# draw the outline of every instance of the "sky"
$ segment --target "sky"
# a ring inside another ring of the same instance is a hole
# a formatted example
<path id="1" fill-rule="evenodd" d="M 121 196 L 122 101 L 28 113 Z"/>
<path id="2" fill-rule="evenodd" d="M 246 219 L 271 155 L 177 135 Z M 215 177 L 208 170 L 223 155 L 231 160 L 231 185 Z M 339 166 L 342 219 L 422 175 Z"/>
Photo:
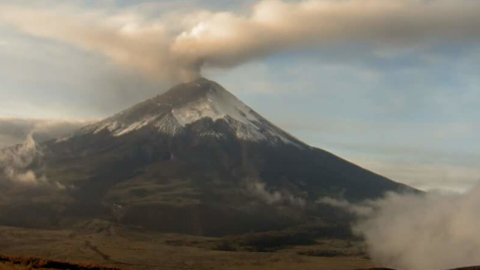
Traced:
<path id="1" fill-rule="evenodd" d="M 480 178 L 480 145 L 477 138 L 480 130 L 480 107 L 476 104 L 480 97 L 480 42 L 479 0 L 391 0 L 227 1 L 200 0 L 192 1 L 173 0 L 155 1 L 99 0 L 71 1 L 47 0 L 1 0 L 0 8 L 0 147 L 18 143 L 32 132 L 42 133 L 37 138 L 47 138 L 106 117 L 169 89 L 174 84 L 198 76 L 204 76 L 218 82 L 263 116 L 305 142 L 331 152 L 377 173 L 424 190 L 434 189 L 464 191 L 474 186 Z"/>

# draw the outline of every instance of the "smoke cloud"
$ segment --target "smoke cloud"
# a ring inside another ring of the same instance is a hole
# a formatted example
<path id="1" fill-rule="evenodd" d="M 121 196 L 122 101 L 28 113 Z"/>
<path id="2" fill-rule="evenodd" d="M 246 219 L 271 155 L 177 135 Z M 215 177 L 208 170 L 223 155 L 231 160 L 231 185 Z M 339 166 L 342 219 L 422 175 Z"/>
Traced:
<path id="1" fill-rule="evenodd" d="M 462 42 L 480 39 L 480 2 L 465 0 L 436 0 L 432 1 L 416 0 L 347 0 L 343 1 L 325 0 L 308 0 L 297 2 L 273 0 L 264 0 L 253 5 L 248 13 L 220 12 L 201 10 L 186 13 L 174 12 L 155 18 L 134 10 L 91 10 L 84 7 L 62 4 L 37 5 L 33 8 L 17 5 L 0 5 L 0 21 L 11 24 L 28 34 L 51 39 L 70 44 L 82 49 L 103 54 L 122 66 L 138 70 L 151 77 L 174 82 L 200 77 L 202 67 L 229 68 L 274 54 L 301 49 L 343 43 L 364 43 L 374 45 L 404 46 L 432 42 Z"/>
<path id="2" fill-rule="evenodd" d="M 360 220 L 354 227 L 354 231 L 365 238 L 371 256 L 378 266 L 382 266 L 403 269 L 446 269 L 480 264 L 480 217 L 477 210 L 480 205 L 480 187 L 478 186 L 464 194 L 431 192 L 422 195 L 406 194 L 401 195 L 392 193 L 387 195 L 383 199 L 356 204 L 351 204 L 345 201 L 339 201 L 329 198 L 320 200 L 319 202 L 338 207 L 357 215 Z"/>

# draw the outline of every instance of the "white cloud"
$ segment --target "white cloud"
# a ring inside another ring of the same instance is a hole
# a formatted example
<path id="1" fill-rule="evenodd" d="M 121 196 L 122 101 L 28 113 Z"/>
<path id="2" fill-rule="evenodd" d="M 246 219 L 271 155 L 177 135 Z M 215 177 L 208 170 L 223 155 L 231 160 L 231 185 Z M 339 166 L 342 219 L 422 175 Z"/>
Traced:
<path id="1" fill-rule="evenodd" d="M 425 195 L 400 195 L 390 194 L 385 199 L 367 203 L 374 209 L 373 214 L 367 215 L 356 227 L 357 232 L 365 237 L 370 255 L 378 265 L 402 269 L 446 269 L 480 264 L 480 234 L 478 230 L 480 219 L 478 215 L 478 207 L 480 203 L 479 188 L 474 188 L 464 194 L 446 193 L 429 193 Z"/>
<path id="2" fill-rule="evenodd" d="M 480 189 L 477 185 L 464 193 L 444 192 L 431 192 L 424 194 L 399 194 L 389 193 L 382 199 L 354 204 L 329 198 L 321 198 L 317 202 L 342 209 L 358 216 L 358 222 L 353 226 L 354 232 L 365 238 L 369 253 L 377 266 L 401 269 L 449 269 L 480 264 L 480 234 L 478 230 L 480 219 L 477 212 L 480 204 Z"/>

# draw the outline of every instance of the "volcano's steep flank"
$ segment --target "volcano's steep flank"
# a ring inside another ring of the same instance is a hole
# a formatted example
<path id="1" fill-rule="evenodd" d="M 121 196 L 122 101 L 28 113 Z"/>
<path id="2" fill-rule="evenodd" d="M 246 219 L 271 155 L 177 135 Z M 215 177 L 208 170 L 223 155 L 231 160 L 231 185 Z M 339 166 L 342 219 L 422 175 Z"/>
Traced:
<path id="1" fill-rule="evenodd" d="M 8 225 L 25 226 L 54 226 L 67 225 L 79 219 L 101 218 L 163 231 L 208 235 L 219 235 L 278 229 L 314 220 L 335 221 L 337 217 L 331 210 L 316 204 L 317 198 L 326 196 L 354 201 L 378 198 L 388 191 L 414 191 L 412 189 L 361 168 L 323 150 L 311 147 L 277 127 L 244 104 L 218 84 L 206 79 L 200 79 L 193 82 L 175 86 L 170 91 L 146 101 L 100 122 L 83 128 L 72 135 L 40 144 L 42 172 L 47 183 L 60 188 L 46 197 L 30 192 L 27 200 L 0 201 L 0 222 Z M 37 213 L 30 219 L 26 212 Z M 42 223 L 36 222 L 41 214 Z"/>

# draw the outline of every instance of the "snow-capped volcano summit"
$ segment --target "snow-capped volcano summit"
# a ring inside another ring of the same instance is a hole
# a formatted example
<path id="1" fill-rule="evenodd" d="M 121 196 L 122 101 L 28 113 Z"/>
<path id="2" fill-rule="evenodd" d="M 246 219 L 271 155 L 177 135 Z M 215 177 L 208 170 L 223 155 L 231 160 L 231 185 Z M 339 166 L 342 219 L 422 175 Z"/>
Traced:
<path id="1" fill-rule="evenodd" d="M 321 149 L 308 146 L 269 122 L 215 82 L 201 79 L 192 82 L 178 85 L 167 92 L 136 105 L 107 119 L 86 127 L 67 137 L 38 144 L 38 158 L 22 167 L 23 171 L 42 176 L 49 191 L 35 193 L 9 186 L 0 186 L 2 192 L 17 196 L 15 201 L 0 204 L 0 224 L 27 226 L 40 223 L 53 226 L 78 220 L 105 219 L 161 231 L 209 235 L 220 235 L 280 229 L 316 221 L 338 221 L 331 211 L 320 206 L 317 202 L 319 198 L 327 197 L 345 199 L 353 202 L 377 198 L 389 191 L 413 191 L 413 189 L 366 170 Z M 9 175 L 0 172 L 0 183 L 7 183 Z"/>
<path id="2" fill-rule="evenodd" d="M 103 121 L 87 127 L 81 130 L 80 134 L 108 132 L 113 136 L 119 137 L 148 127 L 166 135 L 174 136 L 182 133 L 187 126 L 202 120 L 210 120 L 216 123 L 223 124 L 223 129 L 196 129 L 199 136 L 211 136 L 222 138 L 232 135 L 241 140 L 258 141 L 266 141 L 270 143 L 285 143 L 300 146 L 305 145 L 265 119 L 217 83 L 206 79 L 202 78 L 192 82 L 178 85 L 167 92 L 137 105 Z"/>

